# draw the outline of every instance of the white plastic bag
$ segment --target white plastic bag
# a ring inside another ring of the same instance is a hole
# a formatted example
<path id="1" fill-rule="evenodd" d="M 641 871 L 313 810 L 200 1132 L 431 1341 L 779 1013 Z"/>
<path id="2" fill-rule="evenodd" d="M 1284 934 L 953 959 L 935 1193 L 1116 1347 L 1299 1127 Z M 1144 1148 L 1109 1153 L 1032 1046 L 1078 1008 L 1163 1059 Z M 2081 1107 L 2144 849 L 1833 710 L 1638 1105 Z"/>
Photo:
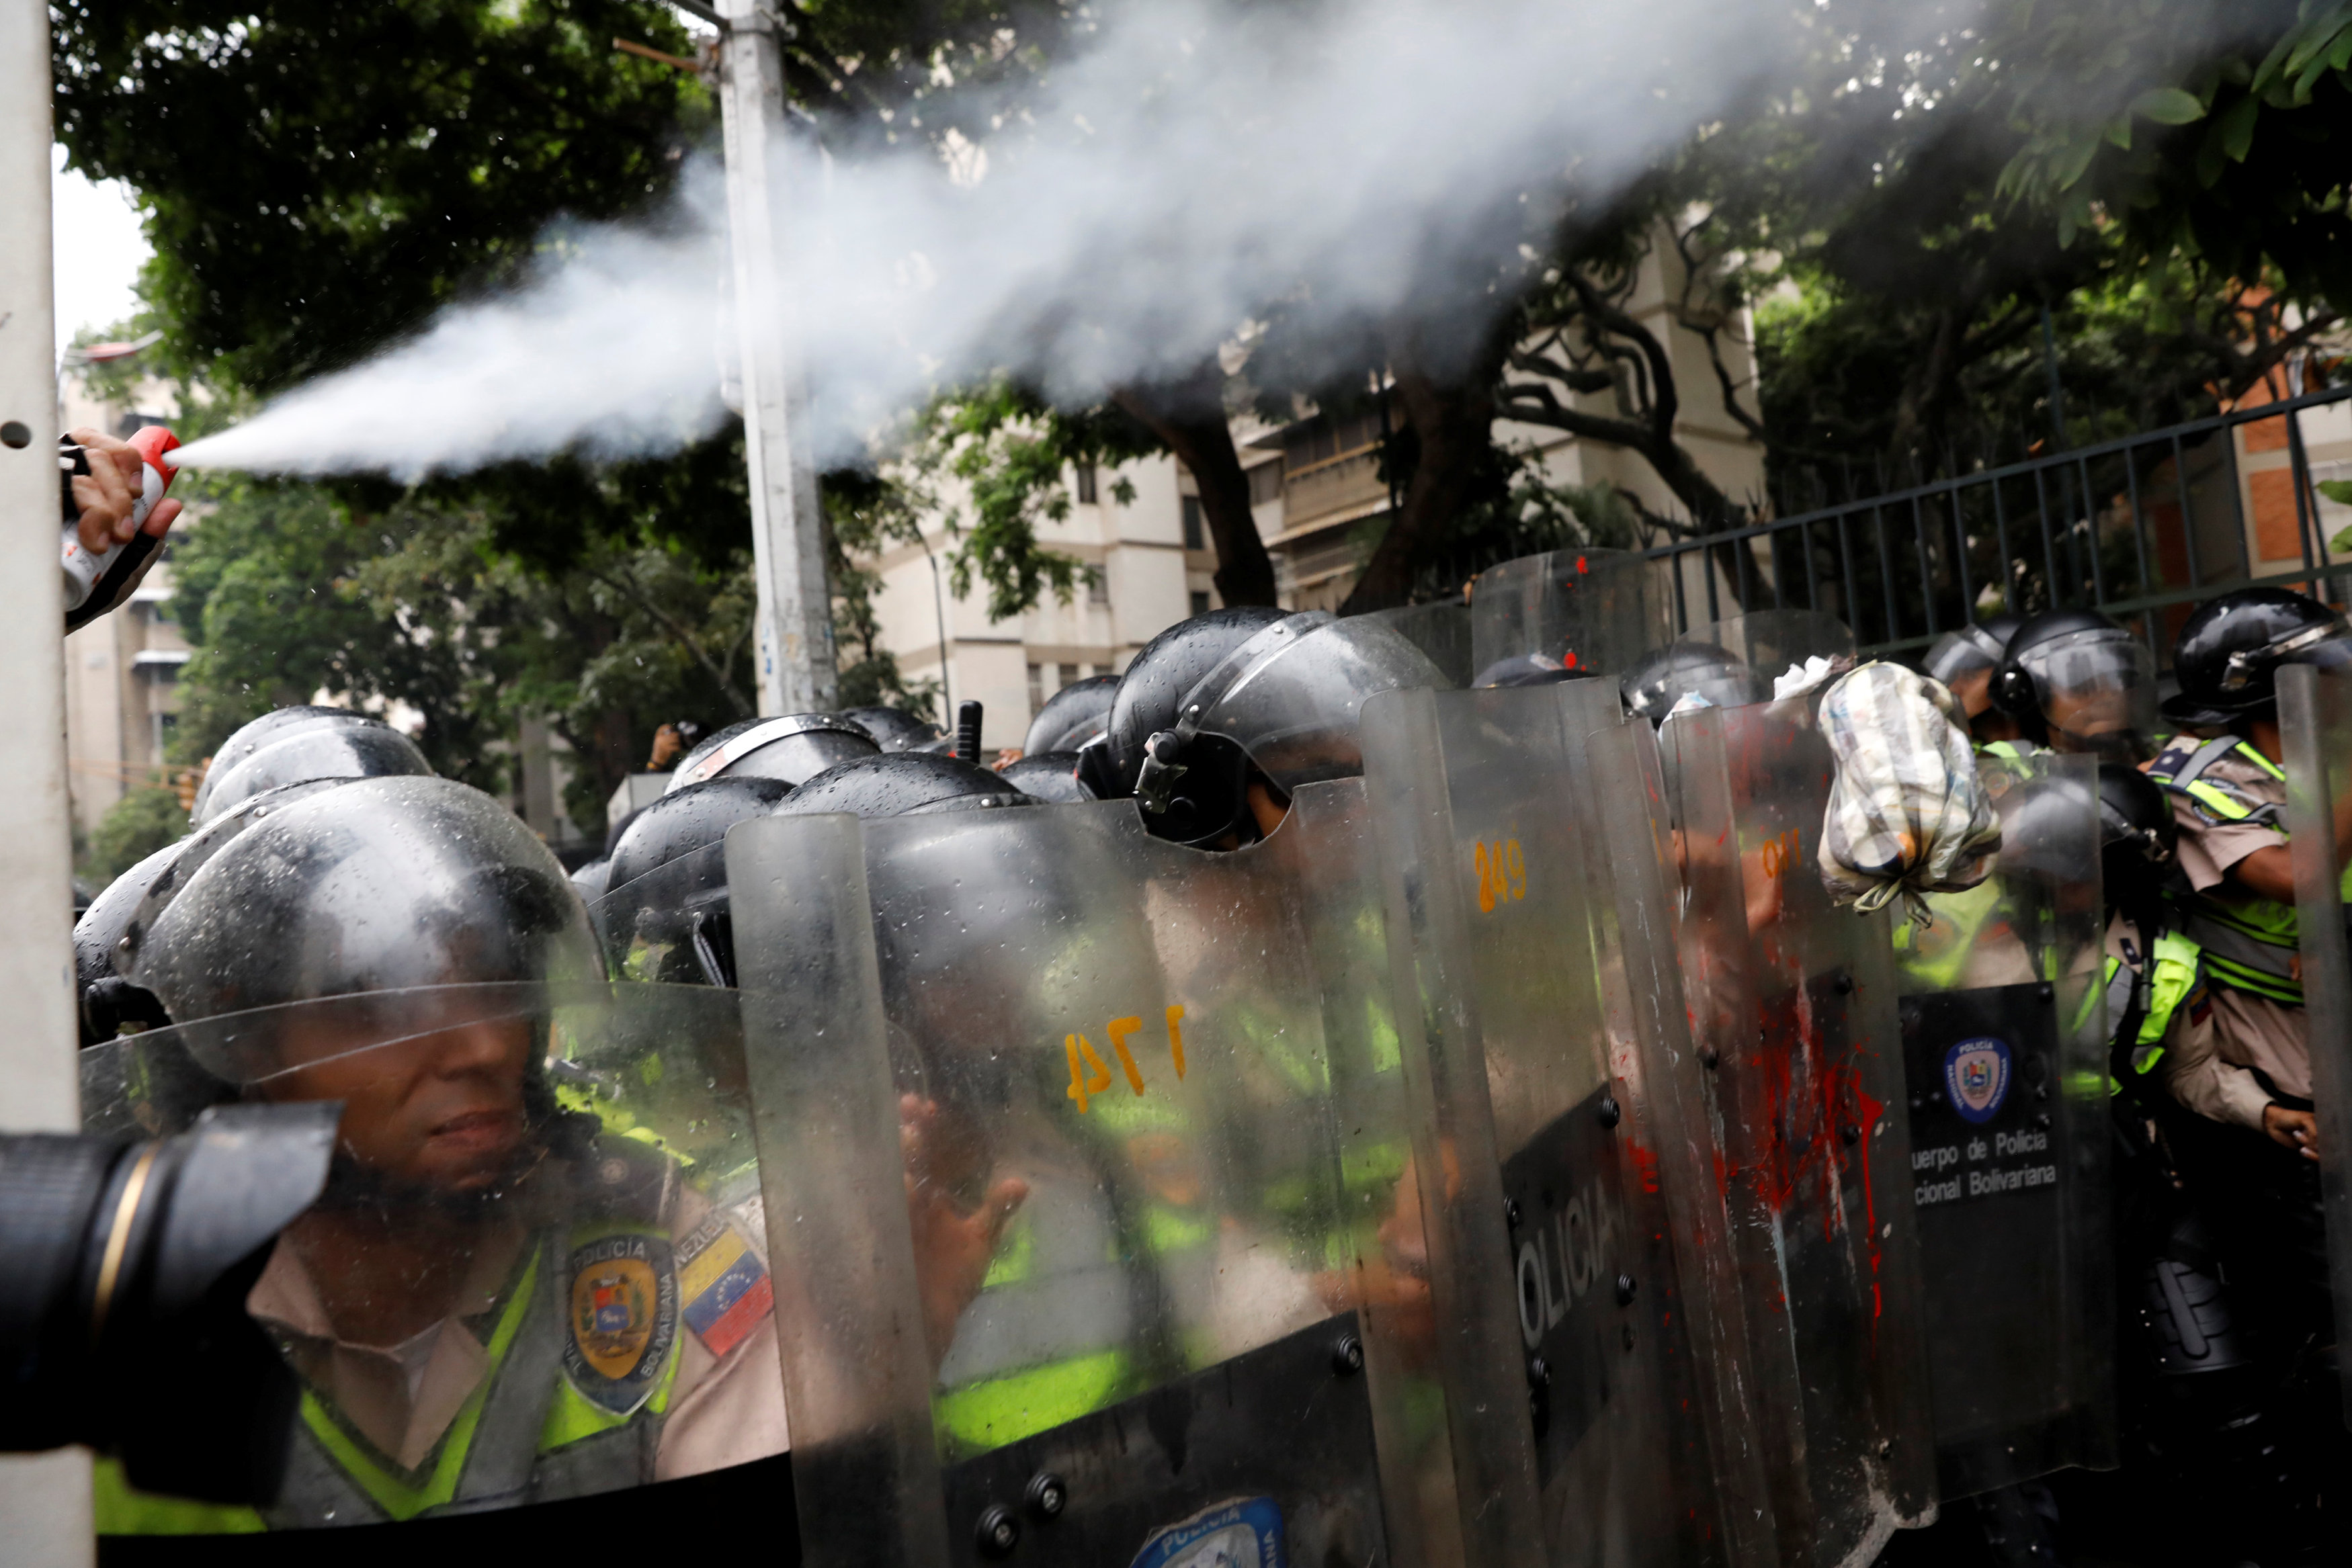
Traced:
<path id="1" fill-rule="evenodd" d="M 1832 901 L 1870 914 L 1901 895 L 1913 919 L 1926 926 L 1933 918 L 1920 894 L 1962 891 L 1979 884 L 1989 873 L 2000 845 L 2000 821 L 1979 779 L 1962 712 L 1946 687 L 1899 665 L 1877 662 L 1854 669 L 1822 694 L 1819 725 L 1837 760 L 1817 861 Z"/>

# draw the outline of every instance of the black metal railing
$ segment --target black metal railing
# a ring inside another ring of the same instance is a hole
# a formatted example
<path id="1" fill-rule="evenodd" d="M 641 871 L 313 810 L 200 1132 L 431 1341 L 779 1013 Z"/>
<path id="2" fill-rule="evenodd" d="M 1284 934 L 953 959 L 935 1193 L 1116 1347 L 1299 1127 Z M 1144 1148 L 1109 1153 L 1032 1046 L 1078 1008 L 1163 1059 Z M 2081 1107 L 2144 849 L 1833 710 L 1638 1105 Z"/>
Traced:
<path id="1" fill-rule="evenodd" d="M 1669 576 L 1677 625 L 1685 629 L 1747 610 L 1802 607 L 1839 614 L 1868 653 L 1904 653 L 2000 607 L 2024 614 L 2058 605 L 2095 607 L 2137 628 L 2168 664 L 2172 635 L 2192 602 L 2252 581 L 2319 589 L 2352 570 L 2352 560 L 2331 565 L 2299 413 L 2352 398 L 2349 385 L 1931 482 L 1661 545 L 1645 551 Z M 2235 429 L 2276 421 L 2287 464 L 2242 466 Z M 2259 525 L 2284 521 L 2282 481 L 2291 496 L 2296 540 L 2293 556 L 2261 551 Z"/>

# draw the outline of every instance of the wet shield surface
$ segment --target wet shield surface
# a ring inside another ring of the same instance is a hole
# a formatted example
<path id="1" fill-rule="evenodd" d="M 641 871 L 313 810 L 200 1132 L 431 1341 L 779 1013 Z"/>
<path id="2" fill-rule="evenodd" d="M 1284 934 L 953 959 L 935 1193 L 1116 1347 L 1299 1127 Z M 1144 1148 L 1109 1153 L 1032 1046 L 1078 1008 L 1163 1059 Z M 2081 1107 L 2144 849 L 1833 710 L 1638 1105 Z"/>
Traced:
<path id="1" fill-rule="evenodd" d="M 781 1454 L 787 1444 L 737 997 L 724 989 L 552 981 L 412 988 L 256 1009 L 120 1039 L 81 1054 L 87 1130 L 143 1138 L 186 1129 L 212 1105 L 341 1102 L 339 1144 L 325 1191 L 273 1244 L 246 1305 L 298 1377 L 302 1391 L 281 1495 L 258 1511 L 198 1506 L 100 1484 L 101 1532 L 152 1533 L 381 1523 L 568 1500 Z M 193 1421 L 190 1441 L 218 1440 Z"/>
<path id="2" fill-rule="evenodd" d="M 1447 1562 L 1454 1469 L 1432 1338 L 1432 1269 L 1421 1229 L 1370 819 L 1359 781 L 1303 786 L 1278 831 L 1243 852 L 1199 852 L 1150 838 L 1126 801 L 859 821 L 840 816 L 758 820 L 730 832 L 728 866 L 771 1210 L 804 1544 L 812 1562 L 1213 1563 Z"/>
<path id="3" fill-rule="evenodd" d="M 1683 895 L 1677 947 L 1721 1189 L 1729 1218 L 1782 1562 L 1866 1562 L 1896 1528 L 1921 1522 L 1934 1511 L 1934 1470 L 1902 1061 L 1886 922 L 1832 907 L 1814 862 L 1834 764 L 1801 700 L 1685 714 L 1667 720 L 1660 735 L 1666 817 Z"/>
<path id="4" fill-rule="evenodd" d="M 2291 665 L 2278 674 L 2279 708 L 2288 788 L 2286 821 L 2294 860 L 2303 980 L 2312 1051 L 2313 1097 L 2321 1128 L 2352 1126 L 2352 1067 L 2342 1046 L 2352 1028 L 2352 961 L 2347 961 L 2346 906 L 2352 891 L 2352 872 L 2344 868 L 2346 842 L 2352 838 L 2352 675 Z M 2320 1138 L 2322 1197 L 2337 1344 L 2352 1323 L 2352 1183 L 2342 1139 Z M 2352 1366 L 2344 1369 L 2347 1420 L 2352 1420 Z"/>
<path id="5" fill-rule="evenodd" d="M 1383 811 L 1399 978 L 1406 1060 L 1423 1062 L 1430 1102 L 1415 1158 L 1444 1166 L 1444 1189 L 1423 1199 L 1433 1249 L 1448 1260 L 1438 1294 L 1439 1336 L 1457 1420 L 1455 1446 L 1473 1561 L 1525 1560 L 1529 1503 L 1545 1563 L 1605 1564 L 1772 1561 L 1770 1516 L 1751 1410 L 1723 1204 L 1716 1192 L 1669 933 L 1674 922 L 1664 841 L 1649 811 L 1660 787 L 1651 731 L 1622 725 L 1613 683 L 1593 680 L 1528 689 L 1391 695 L 1367 706 L 1367 781 Z"/>
<path id="6" fill-rule="evenodd" d="M 1941 1496 L 1952 1500 L 2067 1466 L 2112 1467 L 2116 1458 L 2106 1051 L 2095 764 L 2091 758 L 2043 754 L 2028 772 L 1985 762 L 1979 770 L 2002 818 L 2003 844 L 1992 875 L 1976 890 L 1927 897 L 1933 924 L 1901 923 L 1895 934 L 1915 1207 L 1917 1212 Z"/>
<path id="7" fill-rule="evenodd" d="M 1605 676 L 1619 674 L 1645 652 L 1671 641 L 1671 586 L 1655 563 L 1630 552 L 1597 549 L 1554 551 L 1508 561 L 1479 574 L 1472 596 L 1472 669 L 1481 673 L 1507 659 L 1532 655 L 1557 662 L 1570 672 Z"/>

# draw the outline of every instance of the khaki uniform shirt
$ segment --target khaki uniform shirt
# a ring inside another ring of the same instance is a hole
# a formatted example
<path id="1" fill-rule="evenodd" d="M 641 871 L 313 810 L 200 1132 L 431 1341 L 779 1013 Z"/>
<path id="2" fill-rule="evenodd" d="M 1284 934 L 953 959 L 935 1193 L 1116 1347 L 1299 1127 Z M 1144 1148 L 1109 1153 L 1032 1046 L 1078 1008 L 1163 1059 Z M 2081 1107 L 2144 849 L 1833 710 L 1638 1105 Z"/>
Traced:
<path id="1" fill-rule="evenodd" d="M 314 1279 L 290 1238 L 281 1235 L 247 1300 L 247 1310 L 288 1343 L 289 1358 L 305 1380 L 381 1452 L 409 1469 L 422 1463 L 491 1368 L 486 1343 L 502 1290 L 512 1279 L 523 1249 L 537 1239 L 518 1226 L 491 1239 L 477 1252 L 450 1315 L 399 1346 L 366 1346 L 338 1337 Z M 667 1405 L 656 1460 L 656 1479 L 664 1480 L 736 1465 L 787 1451 L 789 1442 L 775 1327 L 770 1316 L 720 1359 L 682 1325 L 681 1359 Z M 683 1239 L 709 1211 L 709 1201 L 688 1188 L 671 1207 L 672 1239 Z"/>
<path id="2" fill-rule="evenodd" d="M 2237 1068 L 2260 1070 L 2284 1092 L 2308 1100 L 2312 1090 L 2305 1010 L 2217 985 L 2212 990 L 2220 1060 Z M 2184 796 L 2169 795 L 2179 833 L 2179 854 L 2182 869 L 2199 894 L 2224 903 L 2249 899 L 2225 882 L 2230 869 L 2260 850 L 2285 844 L 2284 836 L 2270 827 L 2210 821 Z M 2210 766 L 2203 778 L 2226 784 L 2257 804 L 2285 801 L 2284 783 L 2242 757 L 2229 756 Z"/>

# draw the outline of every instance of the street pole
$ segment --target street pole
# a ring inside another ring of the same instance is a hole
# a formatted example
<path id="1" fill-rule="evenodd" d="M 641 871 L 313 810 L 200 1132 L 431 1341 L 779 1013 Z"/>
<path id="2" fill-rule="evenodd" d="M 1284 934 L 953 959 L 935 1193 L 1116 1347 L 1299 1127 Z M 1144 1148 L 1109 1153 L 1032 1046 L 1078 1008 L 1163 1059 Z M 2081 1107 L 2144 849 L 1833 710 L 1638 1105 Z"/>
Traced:
<path id="1" fill-rule="evenodd" d="M 765 716 L 830 709 L 836 698 L 835 659 L 817 485 L 803 428 L 807 393 L 797 352 L 796 318 L 787 282 L 787 248 L 779 217 L 790 173 L 777 16 L 758 0 L 721 0 L 719 94 L 722 110 L 731 258 L 757 586 L 759 710 Z"/>
<path id="2" fill-rule="evenodd" d="M 0 995 L 9 998 L 9 1024 L 0 1030 L 0 1131 L 73 1131 L 79 1119 L 72 977 L 70 858 L 64 740 L 63 609 L 58 553 L 58 411 L 52 293 L 50 59 L 47 7 L 37 4 L 0 4 Z M 0 1458 L 0 1511 L 7 1538 L 0 1557 L 45 1568 L 85 1568 L 94 1558 L 89 1453 L 71 1448 L 43 1455 Z"/>

